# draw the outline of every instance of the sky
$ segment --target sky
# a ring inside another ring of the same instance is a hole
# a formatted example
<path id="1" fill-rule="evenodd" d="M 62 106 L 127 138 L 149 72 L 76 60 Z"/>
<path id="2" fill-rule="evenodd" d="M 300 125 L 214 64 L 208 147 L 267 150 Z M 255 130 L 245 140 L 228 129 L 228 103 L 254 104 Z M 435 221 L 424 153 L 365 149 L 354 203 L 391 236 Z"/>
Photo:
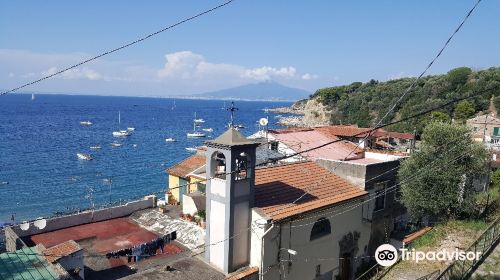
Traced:
<path id="1" fill-rule="evenodd" d="M 247 84 L 272 80 L 287 86 L 300 88 L 313 92 L 319 88 L 375 79 L 380 81 L 419 75 L 474 4 L 475 0 L 328 1 L 324 0 L 297 1 L 273 0 L 236 0 L 223 8 L 158 35 L 141 43 L 104 57 L 61 75 L 25 88 L 21 91 L 106 95 L 165 96 L 190 95 Z M 159 1 L 94 1 L 19 1 L 0 1 L 0 89 L 9 89 L 53 73 L 70 65 L 126 43 L 219 4 L 224 1 L 191 1 L 181 0 Z M 500 0 L 482 0 L 477 9 L 428 73 L 439 74 L 461 66 L 482 69 L 500 65 Z"/>

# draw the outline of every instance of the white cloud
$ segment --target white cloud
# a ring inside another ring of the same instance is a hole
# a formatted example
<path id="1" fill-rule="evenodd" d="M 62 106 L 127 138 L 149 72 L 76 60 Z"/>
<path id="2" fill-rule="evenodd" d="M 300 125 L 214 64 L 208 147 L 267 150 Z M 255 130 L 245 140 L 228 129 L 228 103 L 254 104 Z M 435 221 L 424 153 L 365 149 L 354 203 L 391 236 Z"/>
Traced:
<path id="1" fill-rule="evenodd" d="M 315 74 L 306 73 L 304 74 L 300 77 L 304 80 L 314 80 L 318 78 L 319 78 L 319 76 Z"/>
<path id="2" fill-rule="evenodd" d="M 179 51 L 181 52 L 170 53 L 165 55 L 166 62 L 164 68 L 158 70 L 158 77 L 162 79 L 174 78 L 178 78 L 186 80 L 190 79 L 199 80 L 216 77 L 225 78 L 233 78 L 249 81 L 261 81 L 279 78 L 289 79 L 295 77 L 297 70 L 292 66 L 278 68 L 266 66 L 255 68 L 246 68 L 239 65 L 219 63 L 212 63 L 207 61 L 202 55 L 194 53 L 190 51 Z"/>
<path id="3" fill-rule="evenodd" d="M 265 80 L 270 80 L 277 77 L 286 78 L 293 78 L 296 73 L 296 69 L 293 67 L 285 67 L 277 68 L 266 66 L 252 69 L 247 69 L 242 77 L 260 81 Z"/>
<path id="4" fill-rule="evenodd" d="M 71 80 L 72 79 L 78 79 L 99 80 L 108 80 L 110 79 L 105 79 L 101 74 L 94 70 L 86 67 L 81 68 L 83 69 L 74 68 L 62 73 L 60 77 Z M 43 76 L 48 76 L 53 75 L 59 71 L 57 67 L 50 67 L 50 68 L 46 70 L 41 72 L 42 77 Z"/>

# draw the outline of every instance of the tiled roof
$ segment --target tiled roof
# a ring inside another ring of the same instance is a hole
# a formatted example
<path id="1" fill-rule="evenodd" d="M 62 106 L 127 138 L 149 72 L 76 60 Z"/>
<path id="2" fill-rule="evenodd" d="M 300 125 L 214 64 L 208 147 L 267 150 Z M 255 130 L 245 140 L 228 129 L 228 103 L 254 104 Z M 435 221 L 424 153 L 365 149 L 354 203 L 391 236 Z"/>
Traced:
<path id="1" fill-rule="evenodd" d="M 351 137 L 353 136 L 361 138 L 361 137 L 365 137 L 367 132 L 371 130 L 371 128 L 361 128 L 353 126 L 347 125 L 333 125 L 335 126 L 330 126 L 318 127 L 314 129 L 322 132 L 328 135 L 336 136 Z"/>
<path id="2" fill-rule="evenodd" d="M 309 161 L 295 163 L 258 169 L 256 169 L 255 196 L 255 205 L 274 220 L 279 220 L 320 208 L 328 206 L 367 194 L 367 192 L 359 188 L 352 185 L 343 179 L 331 173 L 327 170 L 314 163 Z M 308 193 L 300 200 L 295 204 L 290 204 L 295 200 L 306 192 Z"/>
<path id="3" fill-rule="evenodd" d="M 276 139 L 284 144 L 295 152 L 302 152 L 339 139 L 336 136 L 328 135 L 316 130 L 304 130 L 306 131 L 301 131 L 276 134 L 273 135 Z M 358 154 L 364 152 L 360 149 L 356 149 L 352 154 L 351 152 L 356 146 L 353 144 L 346 141 L 341 141 L 310 151 L 302 153 L 301 155 L 308 159 L 314 160 L 315 159 L 321 158 L 337 160 L 342 160 L 346 158 L 351 159 L 358 158 L 361 156 Z"/>
<path id="4" fill-rule="evenodd" d="M 53 263 L 58 260 L 62 257 L 64 256 L 68 256 L 81 250 L 83 249 L 75 242 L 76 241 L 70 240 L 65 242 L 44 250 L 43 253 L 46 257 L 46 258 L 49 262 Z"/>
<path id="5" fill-rule="evenodd" d="M 204 154 L 196 154 L 189 157 L 168 169 L 167 168 L 167 173 L 175 176 L 184 178 L 190 173 L 196 169 L 206 164 L 206 158 Z"/>
<path id="6" fill-rule="evenodd" d="M 216 138 L 216 139 L 204 142 L 208 145 L 212 144 L 217 145 L 229 146 L 250 145 L 257 145 L 257 143 L 250 139 L 248 139 L 235 129 L 231 127 L 225 132 Z"/>

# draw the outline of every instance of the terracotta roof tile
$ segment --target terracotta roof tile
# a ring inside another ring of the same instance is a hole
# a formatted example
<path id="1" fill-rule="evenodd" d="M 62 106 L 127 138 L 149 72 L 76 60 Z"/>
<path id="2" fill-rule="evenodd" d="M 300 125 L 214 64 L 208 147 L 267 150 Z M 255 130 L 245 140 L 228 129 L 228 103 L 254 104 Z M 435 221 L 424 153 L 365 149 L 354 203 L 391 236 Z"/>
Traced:
<path id="1" fill-rule="evenodd" d="M 367 194 L 367 192 L 350 184 L 342 178 L 331 173 L 327 170 L 312 162 L 308 161 L 258 169 L 256 170 L 255 203 L 264 213 L 276 221 L 299 214 L 355 198 Z M 306 192 L 308 193 L 302 199 L 292 206 L 291 203 Z"/>
<path id="2" fill-rule="evenodd" d="M 198 168 L 202 166 L 206 163 L 206 157 L 205 155 L 200 153 L 201 154 L 196 154 L 189 157 L 168 169 L 167 170 L 166 172 L 171 175 L 184 178 L 190 173 Z"/>
<path id="3" fill-rule="evenodd" d="M 47 260 L 51 263 L 53 263 L 58 260 L 64 256 L 68 256 L 81 250 L 83 249 L 75 242 L 76 241 L 70 240 L 65 242 L 64 242 L 57 245 L 49 248 L 43 251 L 43 253 L 46 257 Z"/>

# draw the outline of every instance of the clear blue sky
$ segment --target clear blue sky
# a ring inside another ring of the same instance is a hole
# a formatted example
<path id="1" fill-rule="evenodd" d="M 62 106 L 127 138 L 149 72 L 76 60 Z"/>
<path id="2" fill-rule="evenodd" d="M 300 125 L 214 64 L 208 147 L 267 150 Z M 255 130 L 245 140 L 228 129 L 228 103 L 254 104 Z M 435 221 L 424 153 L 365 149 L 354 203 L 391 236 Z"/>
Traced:
<path id="1" fill-rule="evenodd" d="M 213 13 L 175 28 L 147 41 L 101 59 L 60 77 L 26 88 L 27 91 L 47 91 L 131 95 L 159 95 L 190 94 L 272 79 L 283 84 L 312 91 L 316 88 L 372 79 L 384 80 L 419 74 L 476 1 L 471 0 L 449 1 L 264 1 L 237 0 L 228 6 Z M 0 88 L 10 88 L 60 69 L 69 64 L 123 44 L 222 2 L 218 1 L 34 1 L 1 1 L 0 6 Z M 484 0 L 429 73 L 444 73 L 453 67 L 466 66 L 478 69 L 500 65 L 500 1 Z"/>

